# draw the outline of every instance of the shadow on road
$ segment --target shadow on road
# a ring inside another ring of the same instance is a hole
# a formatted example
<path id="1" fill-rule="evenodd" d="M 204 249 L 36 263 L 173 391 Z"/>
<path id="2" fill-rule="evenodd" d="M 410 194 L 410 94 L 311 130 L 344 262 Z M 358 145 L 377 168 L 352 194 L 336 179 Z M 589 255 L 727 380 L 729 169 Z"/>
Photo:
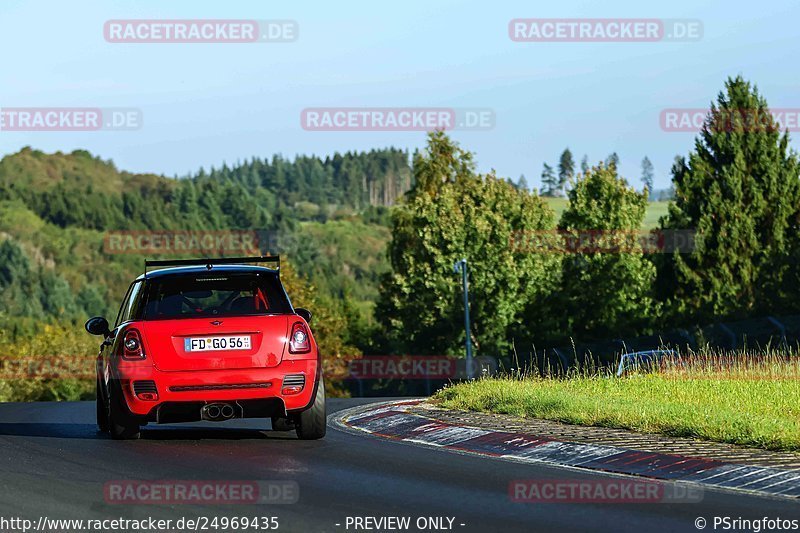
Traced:
<path id="1" fill-rule="evenodd" d="M 174 426 L 161 428 L 148 426 L 142 429 L 142 439 L 149 440 L 204 440 L 208 439 L 231 440 L 288 438 L 294 434 L 253 429 L 225 428 L 189 427 L 183 428 Z"/>
<path id="2" fill-rule="evenodd" d="M 182 428 L 173 426 L 163 427 L 144 427 L 141 434 L 143 440 L 206 440 L 210 439 L 223 440 L 267 439 L 288 440 L 295 440 L 294 434 L 289 432 L 277 432 L 255 429 L 191 427 Z M 107 434 L 99 433 L 95 424 L 63 423 L 0 423 L 0 436 L 16 436 L 62 438 L 95 440 L 110 439 Z"/>
<path id="3" fill-rule="evenodd" d="M 41 437 L 71 438 L 86 439 L 98 439 L 105 437 L 98 433 L 96 425 L 92 424 L 62 423 L 0 423 L 0 436 L 18 436 Z"/>

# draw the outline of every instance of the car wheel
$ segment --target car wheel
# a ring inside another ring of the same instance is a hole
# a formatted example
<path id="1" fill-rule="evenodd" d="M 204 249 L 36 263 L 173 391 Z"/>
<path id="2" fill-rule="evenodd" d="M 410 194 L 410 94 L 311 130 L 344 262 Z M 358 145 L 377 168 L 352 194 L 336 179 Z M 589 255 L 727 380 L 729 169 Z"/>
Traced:
<path id="1" fill-rule="evenodd" d="M 105 433 L 109 432 L 108 410 L 107 403 L 104 401 L 100 381 L 98 380 L 96 384 L 96 419 L 98 431 Z"/>
<path id="2" fill-rule="evenodd" d="M 121 395 L 121 390 L 117 387 L 111 386 L 109 389 L 109 430 L 112 438 L 119 440 L 134 440 L 140 438 L 140 425 L 133 417 L 128 410 L 123 404 L 123 399 L 117 395 Z"/>
<path id="3" fill-rule="evenodd" d="M 319 439 L 325 436 L 326 432 L 326 401 L 323 381 L 321 377 L 317 386 L 317 390 L 313 404 L 310 408 L 304 411 L 298 416 L 297 421 L 296 433 L 299 439 L 310 440 Z"/>
<path id="4" fill-rule="evenodd" d="M 272 430 L 277 431 L 290 431 L 295 430 L 296 426 L 292 421 L 285 417 L 271 417 L 272 426 Z"/>

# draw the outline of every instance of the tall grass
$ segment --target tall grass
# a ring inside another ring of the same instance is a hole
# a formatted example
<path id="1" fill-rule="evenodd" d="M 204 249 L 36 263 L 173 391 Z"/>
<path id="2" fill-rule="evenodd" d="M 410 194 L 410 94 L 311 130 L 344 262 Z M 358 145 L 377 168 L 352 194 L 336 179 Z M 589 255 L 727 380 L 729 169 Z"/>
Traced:
<path id="1" fill-rule="evenodd" d="M 695 352 L 688 352 L 618 378 L 610 368 L 575 367 L 561 378 L 532 370 L 450 386 L 437 393 L 433 399 L 444 407 L 465 410 L 484 411 L 547 419 L 572 424 L 608 427 L 737 444 L 776 450 L 800 450 L 800 358 L 796 351 L 772 349 L 761 352 L 747 351 L 729 353 L 706 348 Z"/>

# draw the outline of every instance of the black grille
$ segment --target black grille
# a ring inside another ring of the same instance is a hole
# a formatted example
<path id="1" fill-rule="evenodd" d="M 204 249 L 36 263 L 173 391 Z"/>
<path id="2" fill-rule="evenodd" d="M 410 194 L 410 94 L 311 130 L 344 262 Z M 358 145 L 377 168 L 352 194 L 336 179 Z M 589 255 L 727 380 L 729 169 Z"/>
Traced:
<path id="1" fill-rule="evenodd" d="M 173 392 L 209 391 L 247 389 L 270 388 L 273 384 L 270 382 L 263 382 L 261 383 L 226 384 L 198 385 L 170 386 L 169 390 Z"/>
<path id="2" fill-rule="evenodd" d="M 305 382 L 305 374 L 291 374 L 284 376 L 283 382 L 283 387 L 292 386 L 304 386 Z"/>
<path id="3" fill-rule="evenodd" d="M 143 393 L 157 393 L 157 390 L 155 382 L 151 380 L 141 380 L 137 381 L 134 381 L 133 386 L 134 392 L 137 396 Z"/>

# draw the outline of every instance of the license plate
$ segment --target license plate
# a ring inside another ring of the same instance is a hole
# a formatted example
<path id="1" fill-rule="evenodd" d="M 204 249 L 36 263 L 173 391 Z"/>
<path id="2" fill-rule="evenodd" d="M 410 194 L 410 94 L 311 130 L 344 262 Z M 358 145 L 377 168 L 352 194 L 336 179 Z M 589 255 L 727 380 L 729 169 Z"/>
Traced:
<path id="1" fill-rule="evenodd" d="M 215 336 L 211 337 L 192 337 L 184 339 L 185 352 L 221 351 L 219 350 L 249 350 L 251 347 L 251 340 L 250 336 Z"/>

